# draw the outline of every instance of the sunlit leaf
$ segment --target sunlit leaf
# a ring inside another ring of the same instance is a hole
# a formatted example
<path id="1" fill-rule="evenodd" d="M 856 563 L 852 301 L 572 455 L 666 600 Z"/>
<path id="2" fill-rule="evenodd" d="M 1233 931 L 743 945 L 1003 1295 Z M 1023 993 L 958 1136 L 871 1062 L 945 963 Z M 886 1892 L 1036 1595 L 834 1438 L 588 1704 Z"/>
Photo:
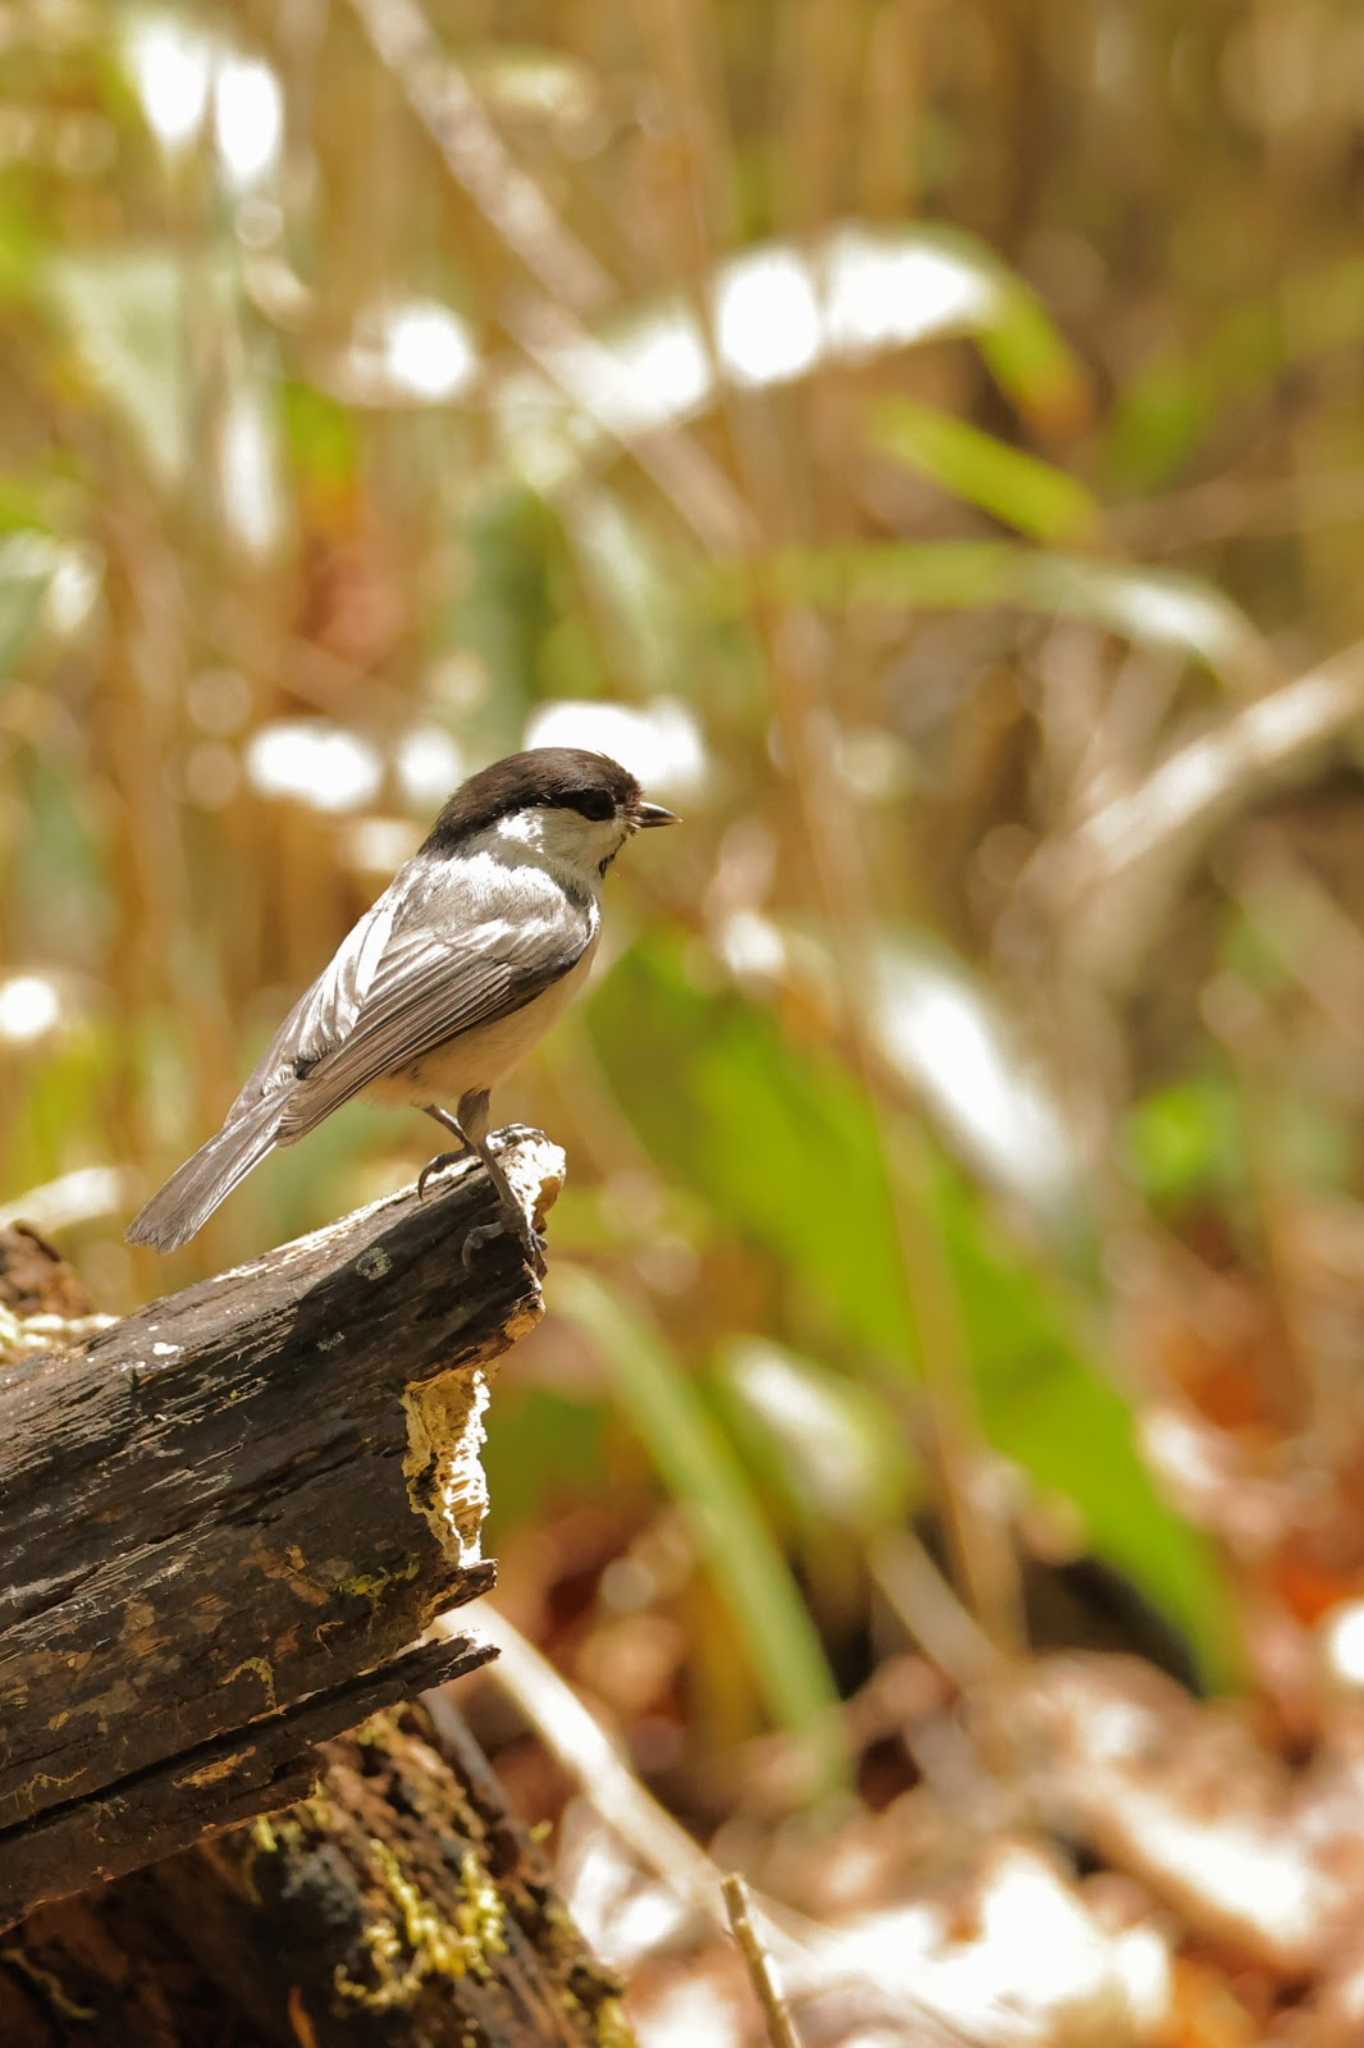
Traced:
<path id="1" fill-rule="evenodd" d="M 1088 423 L 1093 401 L 1088 376 L 1035 294 L 1020 280 L 1000 267 L 994 317 L 980 330 L 981 351 L 999 383 L 1042 432 L 1053 435 L 1073 435 Z"/>
<path id="2" fill-rule="evenodd" d="M 743 1337 L 726 1346 L 717 1377 L 728 1408 L 744 1438 L 760 1441 L 766 1452 L 763 1463 L 780 1484 L 792 1511 L 804 1518 L 832 1522 L 864 1532 L 905 1520 L 918 1487 L 916 1468 L 908 1452 L 901 1421 L 880 1393 L 763 1337 Z"/>
<path id="3" fill-rule="evenodd" d="M 551 1308 L 583 1327 L 611 1369 L 619 1396 L 662 1475 L 688 1513 L 714 1578 L 735 1616 L 740 1637 L 774 1715 L 807 1743 L 826 1785 L 834 1785 L 846 1771 L 836 1692 L 817 1634 L 734 1453 L 656 1325 L 585 1269 L 556 1266 L 550 1290 Z"/>
<path id="4" fill-rule="evenodd" d="M 777 587 L 795 601 L 840 607 L 963 609 L 1010 606 L 1033 612 L 1087 620 L 1139 644 L 1175 648 L 1243 685 L 1273 674 L 1269 653 L 1247 616 L 1210 585 L 1195 578 L 1038 549 L 1007 541 L 861 543 L 781 550 L 771 561 Z"/>
<path id="5" fill-rule="evenodd" d="M 141 445 L 151 470 L 165 483 L 182 477 L 190 456 L 190 397 L 185 327 L 186 294 L 191 289 L 182 261 L 168 252 L 148 249 L 61 256 L 46 269 L 47 285 L 92 378 L 125 417 Z"/>
<path id="6" fill-rule="evenodd" d="M 948 413 L 897 396 L 880 402 L 873 411 L 871 430 L 874 444 L 909 468 L 1036 539 L 1062 541 L 1083 539 L 1097 529 L 1099 505 L 1085 486 L 1062 471 Z"/>
<path id="7" fill-rule="evenodd" d="M 997 1009 L 979 983 L 942 949 L 905 935 L 885 938 L 876 950 L 879 975 L 872 1012 L 878 1039 L 888 1061 L 934 1109 L 968 1159 L 996 1183 L 1024 1197 L 1035 1211 L 1054 1218 L 1075 1206 L 1079 1175 L 1073 1146 L 1058 1105 L 1036 1067 L 1027 1063 Z"/>
<path id="8" fill-rule="evenodd" d="M 731 992 L 716 993 L 694 985 L 677 950 L 661 944 L 623 957 L 594 999 L 590 1021 L 618 1094 L 660 1164 L 691 1182 L 718 1214 L 777 1257 L 786 1276 L 789 1313 L 815 1331 L 814 1343 L 837 1343 L 867 1374 L 916 1374 L 915 1324 L 892 1229 L 876 1132 L 864 1099 L 844 1068 L 828 1055 L 788 1043 L 769 1016 Z M 1231 1634 L 1225 1592 L 1206 1546 L 1159 1495 L 1137 1449 L 1133 1415 L 1115 1387 L 1077 1348 L 1040 1278 L 998 1244 L 979 1201 L 944 1161 L 935 1182 L 935 1215 L 959 1289 L 984 1425 L 992 1443 L 1025 1466 L 1040 1486 L 1066 1494 L 1082 1510 L 1094 1549 L 1116 1565 L 1188 1632 L 1209 1671 L 1225 1671 Z M 636 1057 L 641 1041 L 651 1048 L 647 1064 Z"/>
<path id="9" fill-rule="evenodd" d="M 716 367 L 722 380 L 747 389 L 790 384 L 837 360 L 857 362 L 950 336 L 977 338 L 995 376 L 1013 403 L 1042 432 L 1072 431 L 1087 420 L 1091 404 L 1087 375 L 1031 291 L 973 236 L 937 227 L 885 227 L 850 220 L 809 245 L 783 241 L 757 243 L 721 260 L 707 280 L 714 351 L 690 300 L 680 295 L 644 302 L 614 317 L 585 341 L 560 344 L 545 353 L 545 370 L 526 368 L 500 380 L 494 403 L 508 452 L 526 477 L 548 491 L 575 477 L 600 446 L 600 434 L 628 439 L 691 418 L 718 402 Z"/>

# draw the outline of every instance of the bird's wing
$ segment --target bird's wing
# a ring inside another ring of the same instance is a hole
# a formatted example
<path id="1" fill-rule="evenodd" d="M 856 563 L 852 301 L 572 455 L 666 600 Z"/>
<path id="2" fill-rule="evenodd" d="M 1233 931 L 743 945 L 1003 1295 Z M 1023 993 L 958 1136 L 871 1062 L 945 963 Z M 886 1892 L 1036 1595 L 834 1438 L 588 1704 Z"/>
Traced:
<path id="1" fill-rule="evenodd" d="M 301 1069 L 311 1065 L 342 1040 L 352 1026 L 392 933 L 401 900 L 397 879 L 354 926 L 326 968 L 293 1006 L 228 1112 L 229 1123 L 252 1107 L 261 1097 L 293 1086 Z"/>
<path id="2" fill-rule="evenodd" d="M 467 922 L 467 905 L 450 900 L 439 876 L 401 886 L 401 875 L 344 942 L 327 970 L 297 1004 L 240 1099 L 243 1106 L 261 1092 L 288 1089 L 280 1138 L 296 1139 L 376 1078 L 400 1071 L 452 1037 L 490 1025 L 526 1005 L 579 962 L 596 931 L 595 903 L 572 904 L 556 887 L 536 903 L 485 894 L 475 921 Z"/>

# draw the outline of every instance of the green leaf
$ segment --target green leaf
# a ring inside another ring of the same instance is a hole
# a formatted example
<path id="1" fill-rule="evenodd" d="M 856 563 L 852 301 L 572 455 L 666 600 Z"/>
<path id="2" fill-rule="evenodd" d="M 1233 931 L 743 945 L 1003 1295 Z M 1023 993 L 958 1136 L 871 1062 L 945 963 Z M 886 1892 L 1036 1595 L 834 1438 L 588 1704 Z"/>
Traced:
<path id="1" fill-rule="evenodd" d="M 819 1529 L 830 1522 L 864 1535 L 904 1521 L 920 1488 L 918 1471 L 905 1443 L 902 1427 L 891 1404 L 877 1391 L 762 1337 L 736 1337 L 726 1348 L 717 1373 L 718 1393 L 739 1437 L 754 1450 L 795 1516 Z"/>
<path id="2" fill-rule="evenodd" d="M 945 412 L 899 397 L 880 401 L 873 410 L 871 431 L 874 444 L 919 474 L 1036 539 L 1054 541 L 1081 541 L 1098 529 L 1099 505 L 1085 486 L 1062 471 Z"/>
<path id="3" fill-rule="evenodd" d="M 126 419 L 143 450 L 149 468 L 165 484 L 182 478 L 191 455 L 190 389 L 186 342 L 186 295 L 191 285 L 183 260 L 165 250 L 149 249 L 61 256 L 49 264 L 45 278 L 55 306 L 96 384 Z M 222 266 L 201 278 L 199 288 L 222 298 Z"/>
<path id="4" fill-rule="evenodd" d="M 701 285 L 711 303 L 720 379 L 744 388 L 777 386 L 808 376 L 830 360 L 858 362 L 948 337 L 973 337 L 1008 399 L 1041 434 L 1070 434 L 1087 425 L 1094 409 L 1089 376 L 1033 292 L 975 236 L 939 226 L 884 226 L 849 221 L 812 242 L 756 241 L 717 262 Z M 595 330 L 590 351 L 571 346 L 549 352 L 557 377 L 527 368 L 499 380 L 493 410 L 511 467 L 546 491 L 558 490 L 621 438 L 628 441 L 711 408 L 720 396 L 711 349 L 691 297 L 674 292 L 624 308 Z"/>
<path id="5" fill-rule="evenodd" d="M 305 480 L 334 489 L 352 483 L 359 465 L 358 437 L 354 415 L 332 397 L 304 381 L 288 380 L 281 383 L 278 395 L 285 440 L 293 463 Z"/>
<path id="6" fill-rule="evenodd" d="M 1089 377 L 1034 293 L 1018 278 L 997 265 L 997 297 L 993 318 L 983 326 L 980 337 L 981 352 L 1002 389 L 1043 433 L 1072 435 L 1087 425 L 1093 406 Z"/>
<path id="7" fill-rule="evenodd" d="M 614 1376 L 619 1396 L 664 1479 L 685 1508 L 718 1586 L 730 1607 L 774 1716 L 806 1743 L 824 1788 L 832 1790 L 846 1780 L 847 1763 L 834 1685 L 817 1633 L 732 1448 L 654 1322 L 584 1269 L 558 1266 L 551 1285 L 551 1308 L 579 1324 L 594 1342 Z"/>
<path id="8" fill-rule="evenodd" d="M 732 992 L 714 993 L 691 983 L 679 948 L 661 943 L 622 958 L 592 1001 L 590 1024 L 618 1095 L 659 1162 L 689 1181 L 732 1228 L 764 1245 L 785 1270 L 791 1319 L 807 1318 L 815 1345 L 841 1341 L 866 1374 L 916 1374 L 915 1327 L 891 1223 L 877 1136 L 868 1105 L 842 1066 L 821 1051 L 791 1044 L 768 1016 Z M 1139 1452 L 1133 1415 L 1113 1384 L 1076 1348 L 1061 1311 L 1034 1270 L 998 1242 L 983 1203 L 945 1161 L 934 1184 L 934 1212 L 958 1286 L 984 1428 L 992 1443 L 1025 1466 L 1039 1485 L 1065 1493 L 1083 1513 L 1094 1549 L 1121 1569 L 1188 1634 L 1209 1673 L 1226 1673 L 1232 1635 L 1227 1598 L 1209 1547 L 1160 1496 Z M 647 1065 L 637 1059 L 640 1042 L 651 1047 Z"/>
<path id="9" fill-rule="evenodd" d="M 1127 1119 L 1123 1147 L 1129 1168 L 1146 1197 L 1165 1210 L 1176 1209 L 1209 1196 L 1228 1196 L 1249 1185 L 1250 1171 L 1240 1100 L 1228 1076 L 1209 1073 L 1177 1081 L 1152 1094 L 1134 1108 Z"/>
<path id="10" fill-rule="evenodd" d="M 835 607 L 974 609 L 1008 605 L 1031 612 L 1086 619 L 1135 643 L 1175 648 L 1243 687 L 1273 674 L 1270 652 L 1246 615 L 1212 586 L 1196 578 L 1037 549 L 1008 541 L 857 544 L 781 549 L 770 561 L 778 591 L 795 601 Z"/>

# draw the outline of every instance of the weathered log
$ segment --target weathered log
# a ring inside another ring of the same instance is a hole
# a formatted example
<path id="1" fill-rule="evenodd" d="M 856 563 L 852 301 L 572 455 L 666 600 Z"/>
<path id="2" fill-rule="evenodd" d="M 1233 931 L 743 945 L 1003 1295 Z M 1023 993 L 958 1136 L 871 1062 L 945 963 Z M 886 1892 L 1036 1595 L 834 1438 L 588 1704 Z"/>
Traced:
<path id="1" fill-rule="evenodd" d="M 19 1356 L 0 1369 L 0 1923 L 298 1796 L 313 1774 L 312 1744 L 483 1658 L 469 1642 L 419 1642 L 434 1616 L 488 1588 L 493 1568 L 478 1557 L 485 1488 L 478 1460 L 489 1365 L 542 1313 L 539 1284 L 511 1233 L 492 1235 L 463 1263 L 471 1231 L 495 1218 L 495 1194 L 474 1162 L 447 1172 L 422 1201 L 410 1189 L 239 1269 L 160 1301 L 64 1352 Z M 541 1135 L 506 1133 L 505 1168 L 530 1211 L 539 1215 L 558 1191 L 563 1157 Z"/>
<path id="2" fill-rule="evenodd" d="M 325 1773 L 314 1797 L 80 1898 L 41 1907 L 0 1944 L 0 2041 L 12 2048 L 218 2048 L 522 2048 L 630 2048 L 615 1980 L 594 1961 L 552 1889 L 543 1856 L 505 1809 L 496 1781 L 449 1700 L 434 1693 L 324 1746 Z"/>

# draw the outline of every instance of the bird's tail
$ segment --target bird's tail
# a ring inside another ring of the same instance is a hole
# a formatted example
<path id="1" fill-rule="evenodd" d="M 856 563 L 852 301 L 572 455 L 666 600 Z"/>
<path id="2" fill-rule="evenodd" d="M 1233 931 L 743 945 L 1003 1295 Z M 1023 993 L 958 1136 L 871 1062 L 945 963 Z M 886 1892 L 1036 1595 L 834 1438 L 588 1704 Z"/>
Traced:
<path id="1" fill-rule="evenodd" d="M 147 1244 L 165 1252 L 176 1249 L 193 1237 L 233 1190 L 275 1145 L 283 1108 L 279 1099 L 265 1096 L 245 1108 L 184 1163 L 134 1218 L 126 1233 L 129 1243 Z"/>

